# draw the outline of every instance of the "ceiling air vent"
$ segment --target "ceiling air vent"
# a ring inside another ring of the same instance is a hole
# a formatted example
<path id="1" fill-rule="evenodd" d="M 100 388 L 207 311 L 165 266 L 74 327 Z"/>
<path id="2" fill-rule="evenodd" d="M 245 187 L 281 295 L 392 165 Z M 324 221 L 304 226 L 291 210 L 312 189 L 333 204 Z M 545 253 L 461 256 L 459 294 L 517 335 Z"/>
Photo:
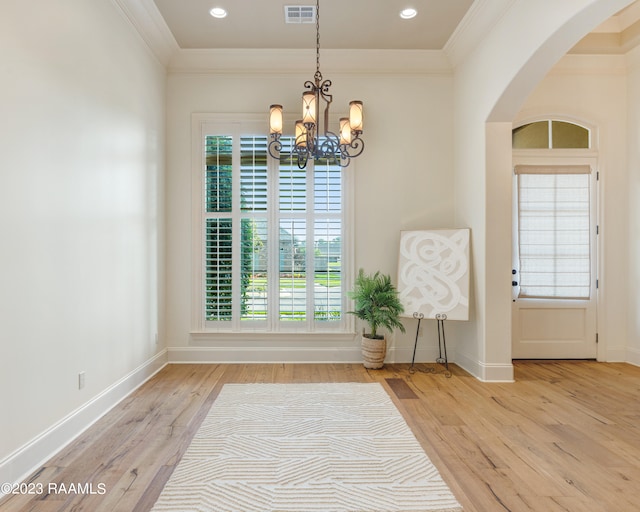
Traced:
<path id="1" fill-rule="evenodd" d="M 285 22 L 298 24 L 305 23 L 314 23 L 316 16 L 316 6 L 308 5 L 289 5 L 285 7 Z"/>

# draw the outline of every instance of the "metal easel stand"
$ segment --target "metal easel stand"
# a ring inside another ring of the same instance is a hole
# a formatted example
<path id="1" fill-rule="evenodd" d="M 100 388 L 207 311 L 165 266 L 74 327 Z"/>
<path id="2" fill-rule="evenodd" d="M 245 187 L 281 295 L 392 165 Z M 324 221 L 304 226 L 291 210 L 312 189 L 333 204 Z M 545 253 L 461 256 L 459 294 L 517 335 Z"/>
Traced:
<path id="1" fill-rule="evenodd" d="M 447 318 L 447 314 L 436 314 L 435 317 L 437 321 L 439 352 L 439 356 L 436 360 L 436 363 L 444 365 L 445 369 L 444 373 L 445 377 L 450 378 L 452 374 L 449 368 L 448 363 L 444 322 Z M 409 370 L 410 373 L 415 373 L 415 357 L 421 320 L 425 318 L 422 313 L 413 313 L 413 317 L 418 320 L 411 366 Z M 435 368 L 431 367 L 421 371 L 427 373 L 435 373 Z"/>

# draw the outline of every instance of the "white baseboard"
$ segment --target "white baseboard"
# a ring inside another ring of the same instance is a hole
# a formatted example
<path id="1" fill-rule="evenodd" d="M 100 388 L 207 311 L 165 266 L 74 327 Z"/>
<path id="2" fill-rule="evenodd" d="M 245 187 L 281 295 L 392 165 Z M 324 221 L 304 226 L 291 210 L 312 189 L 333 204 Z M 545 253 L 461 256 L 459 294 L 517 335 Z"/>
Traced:
<path id="1" fill-rule="evenodd" d="M 632 364 L 636 366 L 640 366 L 640 349 L 636 348 L 627 348 L 626 352 L 626 356 L 625 360 L 630 364 Z"/>
<path id="2" fill-rule="evenodd" d="M 485 382 L 514 382 L 514 368 L 512 363 L 483 363 L 458 352 L 456 355 L 456 363 L 479 380 Z"/>
<path id="3" fill-rule="evenodd" d="M 304 346 L 292 344 L 288 346 L 235 346 L 223 345 L 212 347 L 168 347 L 169 363 L 216 363 L 220 364 L 287 363 L 362 363 L 362 355 L 359 345 L 331 346 Z M 448 354 L 449 362 L 457 364 L 478 379 L 485 382 L 513 382 L 513 364 L 488 364 L 462 357 L 457 353 Z M 398 347 L 391 345 L 387 351 L 386 363 L 410 363 L 413 356 L 413 347 Z M 426 362 L 433 363 L 439 355 L 437 347 L 418 347 L 416 354 L 416 363 Z"/>
<path id="4" fill-rule="evenodd" d="M 342 346 L 334 345 L 298 345 L 292 344 L 284 346 L 262 345 L 245 346 L 227 345 L 202 347 L 168 347 L 168 363 L 217 363 L 221 364 L 248 363 L 358 363 L 362 363 L 362 355 L 359 343 L 355 344 L 351 342 Z M 413 355 L 413 347 L 403 347 L 389 346 L 387 352 L 386 363 L 410 363 Z M 416 353 L 416 362 L 434 362 L 438 356 L 438 347 L 419 348 Z M 450 354 L 449 361 L 453 362 Z"/>
<path id="5" fill-rule="evenodd" d="M 74 411 L 4 459 L 0 461 L 0 483 L 17 483 L 26 478 L 68 444 L 76 438 L 122 400 L 164 367 L 167 363 L 167 351 L 163 350 L 86 403 Z M 0 493 L 0 499 L 4 494 Z"/>
<path id="6" fill-rule="evenodd" d="M 303 347 L 299 346 L 265 347 L 238 346 L 192 347 L 168 347 L 168 363 L 224 363 L 228 364 L 239 363 L 333 363 L 339 362 L 350 363 L 362 362 L 360 347 Z"/>
<path id="7" fill-rule="evenodd" d="M 631 354 L 629 348 L 622 346 L 615 347 L 606 347 L 606 362 L 625 362 Z"/>
<path id="8" fill-rule="evenodd" d="M 362 358 L 359 340 L 338 341 L 322 344 L 311 344 L 295 339 L 273 343 L 261 343 L 248 339 L 238 343 L 230 343 L 226 340 L 217 341 L 215 346 L 198 346 L 168 347 L 168 363 L 217 363 L 221 364 L 248 363 L 362 363 Z M 462 355 L 452 347 L 448 354 L 448 362 L 457 364 L 480 380 L 488 382 L 514 382 L 513 367 L 511 363 L 500 364 L 482 363 Z M 411 363 L 413 355 L 413 344 L 409 345 L 390 343 L 388 347 L 386 363 Z M 438 346 L 419 344 L 417 348 L 415 362 L 434 362 L 439 355 Z"/>

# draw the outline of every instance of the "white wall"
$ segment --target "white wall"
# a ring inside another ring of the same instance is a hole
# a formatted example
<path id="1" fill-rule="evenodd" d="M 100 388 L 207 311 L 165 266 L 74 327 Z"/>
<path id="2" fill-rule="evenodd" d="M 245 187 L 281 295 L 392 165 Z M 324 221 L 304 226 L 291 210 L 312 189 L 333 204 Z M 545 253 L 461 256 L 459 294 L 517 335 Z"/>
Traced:
<path id="1" fill-rule="evenodd" d="M 618 303 L 626 301 L 628 305 L 627 329 L 627 361 L 640 365 L 640 294 L 638 290 L 640 286 L 640 48 L 637 48 L 627 56 L 629 69 L 627 81 L 627 120 L 628 124 L 627 149 L 629 177 L 627 194 L 621 194 L 628 202 L 628 222 L 623 225 L 627 228 L 629 264 L 626 279 L 626 294 L 620 294 Z"/>
<path id="2" fill-rule="evenodd" d="M 452 227 L 453 216 L 452 131 L 452 79 L 449 72 L 441 68 L 438 55 L 433 60 L 439 64 L 432 70 L 421 60 L 415 69 L 389 73 L 385 52 L 361 55 L 357 52 L 333 52 L 326 56 L 323 51 L 321 58 L 323 76 L 332 80 L 333 104 L 332 113 L 345 115 L 349 99 L 359 99 L 364 102 L 365 114 L 364 138 L 366 145 L 364 153 L 343 171 L 355 174 L 355 269 L 362 267 L 368 271 L 379 270 L 396 278 L 400 230 Z M 258 52 L 262 60 L 277 68 L 264 72 L 235 72 L 222 69 L 212 72 L 219 64 L 206 62 L 197 69 L 182 65 L 193 56 L 185 51 L 180 62 L 175 62 L 168 78 L 168 104 L 167 259 L 168 271 L 167 338 L 169 347 L 186 347 L 190 345 L 191 299 L 191 114 L 195 112 L 226 113 L 257 113 L 264 116 L 266 134 L 268 108 L 271 103 L 283 103 L 285 113 L 298 114 L 304 81 L 312 79 L 315 58 L 309 52 L 303 66 L 296 66 L 298 55 L 288 59 L 277 54 L 270 57 Z M 415 326 L 412 320 L 407 323 L 409 332 L 404 336 L 397 332 L 397 357 L 410 360 Z M 266 359 L 260 348 L 270 348 L 263 343 L 254 344 L 249 356 L 254 360 Z M 347 69 L 340 69 L 340 59 L 348 58 L 350 63 Z M 228 347 L 238 346 L 239 340 L 228 339 Z M 433 337 L 421 343 L 434 343 Z M 364 68 L 362 62 L 375 64 Z M 328 361 L 335 355 L 324 354 Z"/>
<path id="3" fill-rule="evenodd" d="M 542 115 L 555 115 L 586 123 L 597 129 L 597 139 L 593 143 L 598 152 L 598 167 L 600 172 L 599 197 L 600 246 L 598 262 L 599 266 L 598 332 L 599 336 L 598 358 L 607 361 L 624 361 L 626 356 L 627 328 L 627 304 L 619 298 L 625 296 L 629 287 L 628 276 L 629 228 L 629 205 L 627 165 L 627 85 L 625 57 L 621 55 L 605 56 L 569 55 L 560 61 L 530 95 L 516 118 L 516 122 Z"/>
<path id="4" fill-rule="evenodd" d="M 0 113 L 0 238 L 0 387 L 3 397 L 0 424 L 0 481 L 11 481 L 22 476 L 48 448 L 57 449 L 67 441 L 63 434 L 50 446 L 41 446 L 38 454 L 20 458 L 54 427 L 154 357 L 160 350 L 154 339 L 161 326 L 161 267 L 165 72 L 113 2 L 106 0 L 67 0 L 59 2 L 10 0 L 3 2 L 0 20 Z M 86 387 L 79 391 L 78 373 L 86 372 Z"/>

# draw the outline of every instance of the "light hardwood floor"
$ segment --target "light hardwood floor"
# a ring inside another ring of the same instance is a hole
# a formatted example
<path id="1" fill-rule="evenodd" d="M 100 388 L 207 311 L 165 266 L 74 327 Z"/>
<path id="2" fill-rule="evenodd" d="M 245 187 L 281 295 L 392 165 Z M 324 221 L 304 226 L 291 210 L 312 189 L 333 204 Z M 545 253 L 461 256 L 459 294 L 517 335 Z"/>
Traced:
<path id="1" fill-rule="evenodd" d="M 224 383 L 267 382 L 380 382 L 387 390 L 425 450 L 467 512 L 533 511 L 540 512 L 630 512 L 640 510 L 640 368 L 631 365 L 589 362 L 515 362 L 516 383 L 482 383 L 453 364 L 451 379 L 440 373 L 408 372 L 408 365 L 388 365 L 381 370 L 366 370 L 359 365 L 342 364 L 169 365 L 106 415 L 100 421 L 36 472 L 28 481 L 46 486 L 52 484 L 92 483 L 95 494 L 52 493 L 33 496 L 14 496 L 0 502 L 0 511 L 106 511 L 140 512 L 149 510 Z M 416 365 L 419 370 L 431 365 Z"/>

